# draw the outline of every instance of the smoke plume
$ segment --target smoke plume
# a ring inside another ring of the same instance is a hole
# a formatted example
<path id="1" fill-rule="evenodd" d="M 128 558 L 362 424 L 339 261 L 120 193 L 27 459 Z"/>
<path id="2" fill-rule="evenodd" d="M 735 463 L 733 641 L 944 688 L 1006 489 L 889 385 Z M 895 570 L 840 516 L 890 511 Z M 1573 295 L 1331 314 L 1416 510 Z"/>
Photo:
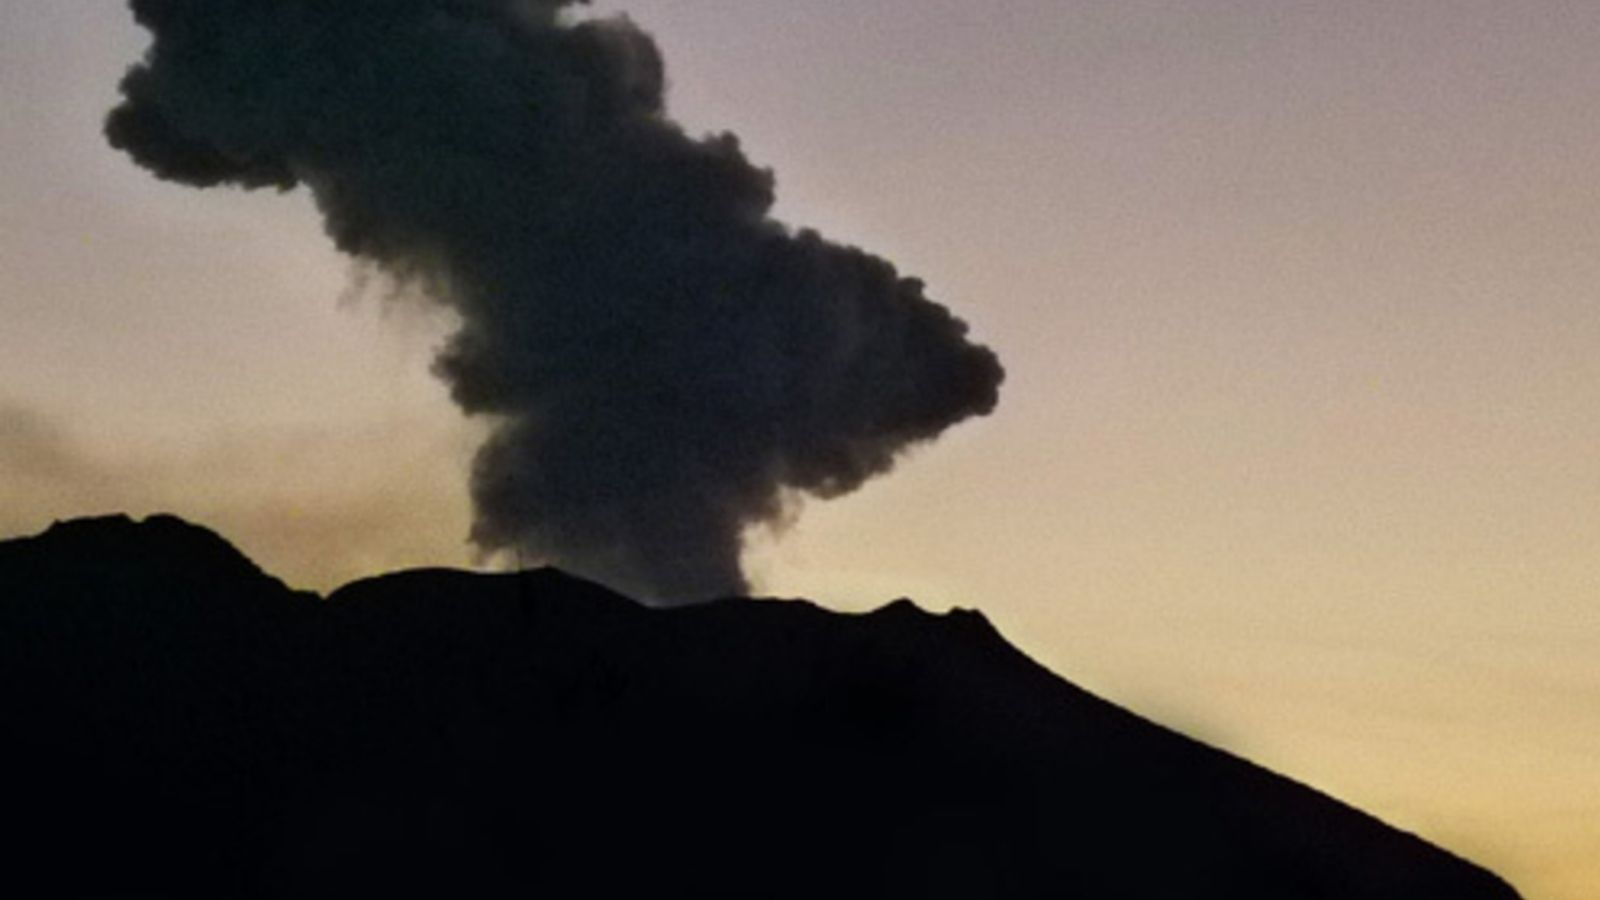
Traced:
<path id="1" fill-rule="evenodd" d="M 160 177 L 197 186 L 309 188 L 339 249 L 422 287 L 431 299 L 454 309 L 461 324 L 434 363 L 461 409 L 495 423 L 473 470 L 474 541 L 488 552 L 510 550 L 559 564 L 661 603 L 741 592 L 740 548 L 746 526 L 775 517 L 789 492 L 834 497 L 891 468 L 900 450 L 994 407 L 1003 372 L 993 352 L 966 339 L 966 326 L 883 259 L 772 220 L 773 174 L 749 163 L 732 133 L 691 139 L 664 112 L 664 64 L 655 42 L 627 19 L 583 19 L 563 10 L 572 0 L 131 0 L 131 9 L 155 41 L 120 84 L 125 100 L 108 115 L 108 140 Z"/>

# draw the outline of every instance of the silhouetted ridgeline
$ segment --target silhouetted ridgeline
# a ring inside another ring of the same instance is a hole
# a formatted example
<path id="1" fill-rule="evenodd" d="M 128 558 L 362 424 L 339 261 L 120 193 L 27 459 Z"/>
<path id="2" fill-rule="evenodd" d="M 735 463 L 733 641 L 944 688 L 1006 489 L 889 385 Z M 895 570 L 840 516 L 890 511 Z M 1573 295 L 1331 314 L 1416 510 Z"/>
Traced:
<path id="1" fill-rule="evenodd" d="M 4 724 L 6 870 L 13 885 L 41 884 L 58 897 L 146 889 L 164 896 L 373 896 L 385 890 L 435 890 L 451 896 L 837 898 L 1354 898 L 1516 898 L 1495 876 L 1304 787 L 1153 725 L 1057 678 L 1016 652 L 975 612 L 932 616 L 903 601 L 864 616 L 837 615 L 800 602 L 737 602 L 656 611 L 552 570 L 495 576 L 446 571 L 412 571 L 355 583 L 326 598 L 287 589 L 214 534 L 170 517 L 114 518 L 63 523 L 36 537 L 0 543 L 0 719 Z"/>

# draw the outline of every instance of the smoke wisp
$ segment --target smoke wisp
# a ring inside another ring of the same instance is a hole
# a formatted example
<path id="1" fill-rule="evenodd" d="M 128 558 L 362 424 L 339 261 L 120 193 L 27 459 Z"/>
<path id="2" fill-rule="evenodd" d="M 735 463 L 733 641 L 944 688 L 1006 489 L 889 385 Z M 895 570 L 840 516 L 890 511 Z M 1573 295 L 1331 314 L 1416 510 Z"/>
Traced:
<path id="1" fill-rule="evenodd" d="M 773 220 L 773 174 L 749 163 L 732 133 L 691 138 L 665 114 L 663 61 L 654 40 L 627 19 L 584 19 L 564 9 L 571 0 L 131 0 L 130 8 L 155 41 L 122 81 L 123 101 L 107 117 L 108 140 L 158 176 L 194 186 L 307 187 L 339 249 L 422 287 L 432 300 L 453 308 L 462 324 L 436 357 L 435 368 L 464 412 L 491 417 L 495 428 L 474 462 L 474 542 L 487 551 L 517 550 L 659 602 L 681 602 L 743 591 L 739 556 L 745 527 L 775 517 L 789 492 L 835 497 L 890 469 L 901 450 L 994 407 L 1003 372 L 993 352 L 968 340 L 966 325 L 881 258 Z"/>

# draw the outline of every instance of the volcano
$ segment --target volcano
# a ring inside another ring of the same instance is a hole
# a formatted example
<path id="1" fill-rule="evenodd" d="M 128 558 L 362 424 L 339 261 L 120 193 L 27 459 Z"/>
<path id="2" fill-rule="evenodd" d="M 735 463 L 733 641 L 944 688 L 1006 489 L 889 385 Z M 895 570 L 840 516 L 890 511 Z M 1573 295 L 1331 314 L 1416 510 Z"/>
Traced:
<path id="1" fill-rule="evenodd" d="M 121 516 L 59 523 L 40 535 L 0 543 L 0 705 L 8 839 L 0 852 L 14 887 L 59 896 L 333 897 L 422 890 L 465 896 L 772 898 L 1272 898 L 1276 900 L 1512 900 L 1518 894 L 1493 874 L 1298 783 L 1157 725 L 1074 686 L 1016 651 L 977 611 L 928 614 L 905 599 L 858 616 L 831 612 L 807 602 L 737 599 L 659 610 L 549 568 L 506 575 L 418 569 L 359 581 L 324 596 L 288 588 L 211 531 L 165 515 L 137 521 Z"/>

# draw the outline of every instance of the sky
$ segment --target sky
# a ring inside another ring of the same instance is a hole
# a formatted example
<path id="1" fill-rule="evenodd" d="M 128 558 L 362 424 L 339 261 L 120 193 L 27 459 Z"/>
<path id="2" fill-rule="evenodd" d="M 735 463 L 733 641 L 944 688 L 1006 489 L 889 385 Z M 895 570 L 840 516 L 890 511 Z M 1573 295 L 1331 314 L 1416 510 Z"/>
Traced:
<path id="1" fill-rule="evenodd" d="M 753 160 L 778 172 L 778 217 L 890 257 L 1000 354 L 1009 372 L 997 411 L 911 453 L 894 473 L 839 501 L 801 503 L 785 529 L 752 534 L 745 565 L 760 591 L 853 611 L 908 594 L 931 608 L 977 607 L 1035 659 L 1099 694 L 1305 782 L 1497 870 L 1532 900 L 1584 900 L 1600 874 L 1600 302 L 1600 5 L 1537 0 L 1312 3 L 1298 0 L 1024 0 L 998 5 L 925 0 L 607 0 L 656 36 L 667 55 L 673 113 L 693 131 L 736 130 Z M 462 418 L 427 366 L 452 322 L 360 275 L 331 248 L 305 195 L 195 190 L 157 182 L 104 144 L 99 124 L 146 39 L 120 4 L 100 0 L 16 0 L 0 7 L 0 536 L 34 533 L 58 518 L 118 510 L 175 512 L 214 527 L 292 585 L 322 589 L 399 565 L 474 565 L 464 475 L 484 427 Z"/>

